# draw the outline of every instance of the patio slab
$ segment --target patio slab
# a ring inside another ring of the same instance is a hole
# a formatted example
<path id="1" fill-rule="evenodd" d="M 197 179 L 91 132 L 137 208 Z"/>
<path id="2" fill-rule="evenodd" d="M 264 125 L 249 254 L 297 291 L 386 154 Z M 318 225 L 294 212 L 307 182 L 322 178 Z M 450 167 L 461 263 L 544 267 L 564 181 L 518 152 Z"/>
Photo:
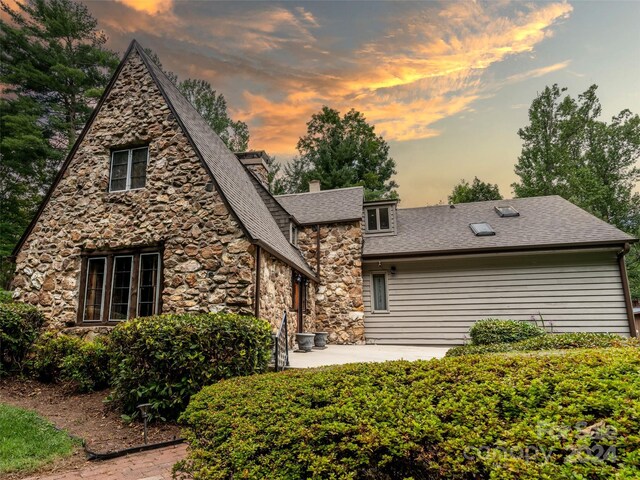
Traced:
<path id="1" fill-rule="evenodd" d="M 427 360 L 435 358 L 442 358 L 450 347 L 415 346 L 380 345 L 330 345 L 324 350 L 314 350 L 308 353 L 289 352 L 290 368 L 312 368 L 324 366 L 363 362 L 380 362 L 396 360 Z"/>

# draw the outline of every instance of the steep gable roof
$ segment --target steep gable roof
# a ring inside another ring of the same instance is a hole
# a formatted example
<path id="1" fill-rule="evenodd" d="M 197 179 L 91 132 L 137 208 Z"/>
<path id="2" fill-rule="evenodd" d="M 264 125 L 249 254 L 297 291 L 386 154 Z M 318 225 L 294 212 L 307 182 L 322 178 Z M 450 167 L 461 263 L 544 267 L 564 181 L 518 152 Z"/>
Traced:
<path id="1" fill-rule="evenodd" d="M 525 198 L 457 204 L 452 208 L 448 205 L 397 209 L 397 234 L 377 237 L 371 236 L 365 238 L 363 253 L 364 257 L 376 257 L 406 255 L 454 254 L 467 252 L 547 249 L 573 247 L 587 247 L 599 245 L 621 245 L 636 241 L 633 237 L 592 215 L 559 196 Z M 491 236 L 475 236 L 468 224 L 488 222 L 496 234 Z M 520 213 L 515 217 L 500 217 L 495 211 L 495 207 L 511 205 Z"/>
<path id="2" fill-rule="evenodd" d="M 133 40 L 93 113 L 71 151 L 33 221 L 14 250 L 14 254 L 17 254 L 36 222 L 65 170 L 114 84 L 128 58 L 134 51 L 141 57 L 153 79 L 179 124 L 202 162 L 209 171 L 216 186 L 223 199 L 253 242 L 311 278 L 316 278 L 315 274 L 304 260 L 300 252 L 284 237 L 263 201 L 249 179 L 248 174 L 235 156 L 195 109 L 155 63 L 151 60 L 137 41 Z"/>
<path id="3" fill-rule="evenodd" d="M 276 196 L 277 201 L 302 224 L 310 224 L 344 222 L 362 220 L 363 210 L 364 190 L 362 186 L 338 189 Z"/>

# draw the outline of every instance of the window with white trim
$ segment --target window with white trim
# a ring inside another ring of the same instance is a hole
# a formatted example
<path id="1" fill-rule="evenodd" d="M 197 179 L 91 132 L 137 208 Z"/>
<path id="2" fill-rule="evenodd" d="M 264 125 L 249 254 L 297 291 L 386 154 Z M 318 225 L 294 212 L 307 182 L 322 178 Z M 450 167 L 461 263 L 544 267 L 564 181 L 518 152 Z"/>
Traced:
<path id="1" fill-rule="evenodd" d="M 381 206 L 379 207 L 370 207 L 365 209 L 366 219 L 366 230 L 369 232 L 383 232 L 391 230 L 390 211 L 390 206 Z"/>
<path id="2" fill-rule="evenodd" d="M 160 298 L 162 281 L 161 274 L 161 256 L 159 252 L 147 248 L 135 251 L 105 252 L 88 256 L 84 259 L 82 276 L 84 280 L 81 300 L 83 304 L 79 312 L 79 321 L 85 323 L 113 323 L 136 317 L 152 316 L 160 313 Z"/>
<path id="3" fill-rule="evenodd" d="M 387 277 L 386 273 L 371 273 L 372 310 L 374 312 L 389 312 L 388 303 L 388 292 Z"/>
<path id="4" fill-rule="evenodd" d="M 146 182 L 146 171 L 148 160 L 148 147 L 143 147 L 113 151 L 111 155 L 110 182 L 109 190 L 112 192 L 139 189 L 144 187 Z"/>

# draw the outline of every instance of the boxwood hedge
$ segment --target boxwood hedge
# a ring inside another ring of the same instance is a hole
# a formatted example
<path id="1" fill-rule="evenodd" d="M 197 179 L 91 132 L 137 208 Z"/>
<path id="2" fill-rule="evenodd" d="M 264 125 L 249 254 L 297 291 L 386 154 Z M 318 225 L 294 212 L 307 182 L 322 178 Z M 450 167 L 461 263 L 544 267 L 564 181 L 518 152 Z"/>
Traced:
<path id="1" fill-rule="evenodd" d="M 38 337 L 40 328 L 44 322 L 44 316 L 33 306 L 21 303 L 0 303 L 0 376 L 22 370 L 24 366 L 24 360 L 29 350 Z"/>
<path id="2" fill-rule="evenodd" d="M 453 347 L 447 351 L 446 356 L 456 356 L 491 353 L 546 350 L 585 348 L 598 348 L 615 347 L 639 345 L 638 340 L 614 334 L 606 333 L 600 333 L 581 332 L 577 333 L 548 334 L 513 343 L 503 343 L 483 345 L 468 345 Z"/>
<path id="3" fill-rule="evenodd" d="M 297 370 L 222 381 L 196 394 L 182 416 L 190 449 L 189 458 L 176 468 L 198 479 L 262 478 L 279 479 L 411 479 L 510 479 L 533 478 L 560 479 L 628 479 L 640 477 L 640 349 L 633 348 L 568 352 L 564 355 L 516 356 L 476 356 L 429 361 L 350 365 L 313 370 Z"/>
<path id="4" fill-rule="evenodd" d="M 251 317 L 220 313 L 216 314 L 177 314 L 134 319 L 119 325 L 111 332 L 110 339 L 113 390 L 111 399 L 127 416 L 134 417 L 138 415 L 138 404 L 151 403 L 150 415 L 165 418 L 175 418 L 185 409 L 190 397 L 204 386 L 229 377 L 248 375 L 266 371 L 271 352 L 271 328 L 268 322 Z"/>
<path id="5" fill-rule="evenodd" d="M 489 318 L 475 322 L 468 333 L 471 338 L 472 344 L 477 345 L 483 345 L 501 343 L 511 343 L 521 341 L 526 339 L 545 335 L 546 331 L 533 323 L 514 320 L 505 320 Z"/>

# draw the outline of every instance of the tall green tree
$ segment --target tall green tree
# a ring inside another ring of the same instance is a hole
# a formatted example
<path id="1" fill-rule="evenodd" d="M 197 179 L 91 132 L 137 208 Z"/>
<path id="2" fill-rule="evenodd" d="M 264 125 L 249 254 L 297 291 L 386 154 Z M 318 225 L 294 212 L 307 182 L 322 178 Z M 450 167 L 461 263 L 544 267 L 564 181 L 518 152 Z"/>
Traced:
<path id="1" fill-rule="evenodd" d="M 499 191 L 497 184 L 492 184 L 484 182 L 478 179 L 478 177 L 474 177 L 472 184 L 463 179 L 453 188 L 452 192 L 448 197 L 448 202 L 452 204 L 457 203 L 465 203 L 490 200 L 500 200 L 503 198 Z"/>
<path id="2" fill-rule="evenodd" d="M 313 179 L 320 180 L 322 189 L 330 189 L 354 186 L 364 186 L 366 199 L 397 198 L 397 184 L 391 177 L 396 173 L 394 160 L 389 157 L 389 146 L 382 136 L 376 135 L 374 127 L 368 123 L 362 114 L 352 109 L 342 116 L 337 110 L 324 106 L 320 112 L 313 114 L 311 119 L 307 124 L 307 133 L 299 139 L 297 146 L 299 156 L 285 168 L 284 182 L 290 194 L 307 190 L 309 181 Z"/>
<path id="3" fill-rule="evenodd" d="M 565 94 L 566 90 L 555 85 L 548 87 L 534 99 L 529 110 L 529 125 L 519 130 L 518 134 L 524 143 L 514 171 L 521 179 L 512 186 L 517 197 L 558 194 L 608 222 L 626 231 L 633 231 L 640 222 L 640 194 L 634 191 L 640 179 L 640 170 L 637 165 L 640 154 L 640 118 L 627 110 L 621 112 L 608 123 L 599 119 L 601 112 L 601 106 L 596 94 L 597 85 L 593 85 L 575 99 Z"/>
<path id="4" fill-rule="evenodd" d="M 640 117 L 625 109 L 607 122 L 600 119 L 602 109 L 596 93 L 597 86 L 593 85 L 575 99 L 566 93 L 566 89 L 554 85 L 544 89 L 533 101 L 529 111 L 529 125 L 517 131 L 523 142 L 523 149 L 514 170 L 521 180 L 513 184 L 515 194 L 520 197 L 555 194 L 560 195 L 602 219 L 631 234 L 640 233 L 640 194 L 636 191 L 640 177 L 638 162 L 640 158 Z M 627 264 L 632 291 L 640 296 L 640 247 L 636 244 L 627 257 Z"/>
<path id="5" fill-rule="evenodd" d="M 83 4 L 72 0 L 30 0 L 17 4 L 15 11 L 5 2 L 0 2 L 0 8 L 4 14 L 0 22 L 0 82 L 4 85 L 6 93 L 12 93 L 34 99 L 43 109 L 47 125 L 54 132 L 55 148 L 65 151 L 73 144 L 79 131 L 85 124 L 97 98 L 102 92 L 113 70 L 119 64 L 116 54 L 105 47 L 107 39 L 104 33 L 97 29 L 97 21 Z"/>
<path id="6" fill-rule="evenodd" d="M 250 137 L 247 123 L 232 119 L 229 114 L 226 100 L 222 93 L 217 93 L 207 81 L 198 79 L 188 79 L 181 81 L 175 73 L 164 69 L 159 57 L 153 50 L 148 48 L 144 50 L 150 58 L 168 77 L 178 88 L 219 136 L 231 151 L 236 152 L 247 151 Z"/>

